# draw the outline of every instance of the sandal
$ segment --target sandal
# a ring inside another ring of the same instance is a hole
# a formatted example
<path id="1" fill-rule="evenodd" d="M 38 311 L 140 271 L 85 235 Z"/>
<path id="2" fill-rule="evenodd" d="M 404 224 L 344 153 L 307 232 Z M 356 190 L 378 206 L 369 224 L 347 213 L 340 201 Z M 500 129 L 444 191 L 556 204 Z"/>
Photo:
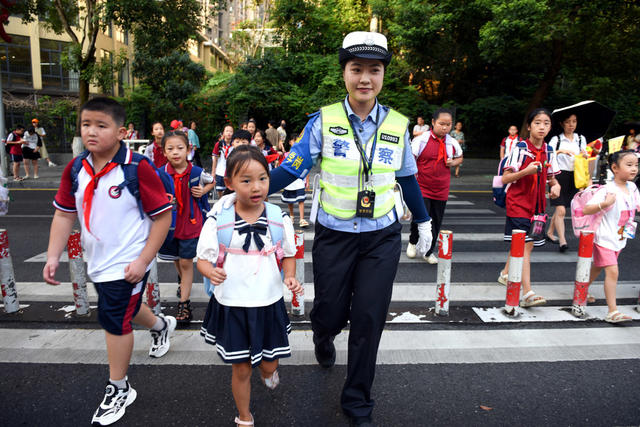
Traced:
<path id="1" fill-rule="evenodd" d="M 498 277 L 497 282 L 505 286 L 507 286 L 508 280 L 508 275 L 509 274 L 500 272 Z"/>
<path id="2" fill-rule="evenodd" d="M 277 368 L 273 373 L 271 377 L 267 378 L 261 376 L 262 381 L 265 386 L 270 389 L 273 390 L 279 385 L 280 381 L 279 380 L 279 376 Z"/>
<path id="3" fill-rule="evenodd" d="M 591 304 L 596 302 L 596 300 L 595 296 L 589 293 L 587 293 L 587 303 Z"/>
<path id="4" fill-rule="evenodd" d="M 622 322 L 631 321 L 632 319 L 630 316 L 622 314 L 617 310 L 608 313 L 604 320 L 609 323 L 618 323 Z"/>
<path id="5" fill-rule="evenodd" d="M 537 295 L 531 290 L 524 295 L 523 296 L 522 300 L 519 305 L 524 308 L 538 306 L 543 305 L 547 303 L 546 299 L 541 296 Z"/>
<path id="6" fill-rule="evenodd" d="M 553 244 L 559 244 L 559 239 L 555 238 L 555 239 L 548 235 L 546 235 L 545 238 L 546 241 Z"/>
<path id="7" fill-rule="evenodd" d="M 300 219 L 299 224 L 300 227 L 304 228 L 309 226 L 309 223 L 304 219 Z"/>
<path id="8" fill-rule="evenodd" d="M 178 304 L 178 313 L 176 316 L 176 320 L 179 322 L 190 322 L 192 319 L 192 308 L 190 303 L 190 299 L 183 302 L 181 300 Z"/>
<path id="9" fill-rule="evenodd" d="M 254 425 L 254 421 L 252 413 L 251 415 L 251 421 L 244 421 L 239 418 L 240 417 L 235 417 L 234 422 L 237 424 L 235 425 L 246 426 L 252 426 Z"/>

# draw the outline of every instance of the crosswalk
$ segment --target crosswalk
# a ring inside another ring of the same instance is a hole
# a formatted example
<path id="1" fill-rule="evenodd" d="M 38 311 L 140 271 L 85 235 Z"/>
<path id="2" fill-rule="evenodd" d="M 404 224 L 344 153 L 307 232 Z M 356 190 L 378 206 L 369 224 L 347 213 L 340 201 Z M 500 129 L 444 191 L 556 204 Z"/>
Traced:
<path id="1" fill-rule="evenodd" d="M 504 213 L 487 202 L 489 195 L 482 198 L 458 193 L 448 202 L 443 228 L 454 232 L 450 317 L 441 317 L 434 314 L 436 266 L 401 255 L 386 329 L 380 347 L 379 364 L 441 363 L 494 363 L 518 361 L 601 360 L 612 358 L 640 358 L 640 335 L 636 329 L 640 315 L 636 308 L 640 287 L 639 280 L 620 280 L 617 289 L 620 311 L 636 319 L 625 327 L 617 328 L 603 322 L 606 311 L 602 282 L 595 282 L 590 291 L 598 301 L 587 308 L 588 319 L 575 319 L 568 310 L 573 296 L 573 281 L 577 256 L 575 251 L 561 254 L 554 250 L 535 250 L 532 257 L 536 292 L 549 300 L 548 306 L 519 310 L 520 316 L 506 316 L 502 310 L 506 294 L 506 288 L 494 281 L 506 259 L 508 246 L 503 242 Z M 35 363 L 106 363 L 103 334 L 97 327 L 81 329 L 73 326 L 87 321 L 73 316 L 72 291 L 69 284 L 53 287 L 40 282 L 18 282 L 17 287 L 23 311 L 48 309 L 58 313 L 53 328 L 41 329 L 24 325 L 0 328 L 0 362 L 18 360 Z M 197 331 L 202 318 L 195 317 L 192 327 L 176 331 L 171 352 L 160 360 L 150 360 L 147 355 L 148 333 L 136 330 L 136 346 L 133 357 L 133 364 L 219 364 L 210 346 L 204 344 Z M 292 316 L 293 329 L 291 340 L 294 356 L 282 363 L 300 365 L 315 364 L 308 317 L 314 295 L 311 248 L 314 235 L 313 226 L 304 230 L 305 250 L 305 298 L 307 317 Z M 169 263 L 158 263 L 162 304 L 170 311 L 177 305 L 175 271 Z M 191 301 L 202 310 L 208 300 L 200 283 L 194 283 Z M 342 333 L 336 338 L 337 364 L 346 364 L 346 334 Z M 37 253 L 25 258 L 25 262 L 39 269 L 46 260 L 46 253 Z M 403 250 L 409 241 L 409 225 L 404 223 L 402 235 Z M 98 300 L 93 287 L 89 286 L 89 298 L 92 305 Z M 277 196 L 270 199 L 285 208 Z M 7 315 L 0 314 L 0 321 L 7 321 Z M 285 300 L 290 302 L 290 294 L 285 290 Z M 305 205 L 307 215 L 311 204 L 308 200 Z M 60 262 L 69 262 L 65 254 Z"/>

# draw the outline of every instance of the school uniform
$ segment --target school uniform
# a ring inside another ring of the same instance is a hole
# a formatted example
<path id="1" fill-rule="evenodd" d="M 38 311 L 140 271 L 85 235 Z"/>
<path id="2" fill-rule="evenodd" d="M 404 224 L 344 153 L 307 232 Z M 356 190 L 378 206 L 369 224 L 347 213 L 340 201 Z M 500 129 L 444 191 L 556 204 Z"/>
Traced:
<path id="1" fill-rule="evenodd" d="M 528 139 L 518 143 L 509 156 L 506 161 L 504 169 L 514 172 L 524 169 L 531 163 L 535 161 L 541 162 L 542 168 L 540 173 L 522 177 L 516 181 L 509 184 L 506 189 L 506 217 L 504 241 L 511 241 L 511 236 L 514 229 L 529 231 L 534 213 L 545 213 L 546 203 L 546 182 L 548 178 L 556 176 L 559 172 L 555 152 L 546 142 L 538 149 Z M 541 246 L 545 244 L 544 238 L 535 242 L 528 234 L 525 241 L 533 241 L 535 246 Z"/>
<path id="2" fill-rule="evenodd" d="M 11 144 L 9 147 L 9 152 L 11 161 L 17 163 L 22 162 L 23 158 L 23 152 L 20 144 Z M 10 132 L 6 139 L 6 142 L 16 142 L 22 140 L 21 136 L 14 132 Z"/>
<path id="3" fill-rule="evenodd" d="M 519 136 L 517 135 L 513 136 L 513 137 L 509 135 L 509 136 L 505 137 L 501 142 L 501 147 L 504 148 L 504 157 L 510 156 L 509 155 L 513 149 L 520 140 Z"/>
<path id="4" fill-rule="evenodd" d="M 416 138 L 412 142 L 412 152 L 416 159 L 418 171 L 417 179 L 427 211 L 432 219 L 432 234 L 433 238 L 431 246 L 426 255 L 431 255 L 437 244 L 437 238 L 443 219 L 449 194 L 451 174 L 450 168 L 446 164 L 447 158 L 460 158 L 463 154 L 461 146 L 455 138 L 448 134 L 442 139 L 436 137 L 430 130 Z M 419 240 L 417 223 L 412 222 L 409 242 L 415 245 Z"/>
<path id="5" fill-rule="evenodd" d="M 191 188 L 189 183 L 192 164 L 188 162 L 187 167 L 181 174 L 178 174 L 170 163 L 166 163 L 166 172 L 174 179 L 176 219 L 173 240 L 164 243 L 159 251 L 158 256 L 161 260 L 174 261 L 180 259 L 191 259 L 195 258 L 198 240 L 204 221 L 201 210 L 191 193 Z"/>
<path id="6" fill-rule="evenodd" d="M 87 262 L 87 274 L 96 287 L 99 296 L 98 307 L 98 319 L 102 327 L 112 334 L 120 335 L 131 333 L 131 321 L 140 308 L 143 289 L 148 273 L 140 282 L 133 284 L 124 280 L 126 266 L 139 257 L 148 239 L 153 217 L 171 209 L 162 184 L 152 165 L 144 161 L 137 166 L 141 202 L 145 215 L 141 218 L 138 201 L 125 186 L 121 191 L 119 185 L 124 182 L 123 165 L 131 163 L 133 152 L 121 141 L 119 150 L 111 161 L 100 171 L 94 172 L 92 154 L 88 155 L 77 177 L 77 191 L 72 195 L 72 179 L 71 172 L 73 160 L 67 165 L 62 175 L 59 189 L 53 203 L 55 208 L 64 212 L 77 213 L 81 227 L 81 240 Z M 96 182 L 93 192 L 90 187 Z"/>
<path id="7" fill-rule="evenodd" d="M 207 343 L 216 346 L 217 353 L 225 363 L 250 362 L 254 367 L 259 365 L 262 360 L 270 361 L 291 356 L 291 351 L 287 336 L 291 329 L 283 297 L 283 283 L 277 260 L 265 210 L 254 224 L 248 224 L 236 214 L 229 247 L 236 250 L 226 254 L 223 267 L 228 277 L 222 284 L 215 286 L 204 318 L 201 333 Z M 211 262 L 216 265 L 219 259 L 220 247 L 218 238 L 217 217 L 211 213 L 202 229 L 197 249 L 197 258 Z M 283 235 L 281 245 L 285 257 L 293 257 L 296 253 L 293 226 L 288 214 L 282 212 Z M 269 255 L 256 253 L 261 250 Z"/>
<path id="8" fill-rule="evenodd" d="M 165 165 L 168 161 L 161 146 L 159 145 L 153 140 L 146 148 L 143 155 L 150 159 L 156 168 L 160 168 Z"/>
<path id="9" fill-rule="evenodd" d="M 214 172 L 216 185 L 215 189 L 218 191 L 222 191 L 226 190 L 226 186 L 224 182 L 224 178 L 226 170 L 226 160 L 230 154 L 233 148 L 230 144 L 226 144 L 224 140 L 221 140 L 215 144 L 212 152 L 212 156 L 217 158 L 216 168 Z"/>

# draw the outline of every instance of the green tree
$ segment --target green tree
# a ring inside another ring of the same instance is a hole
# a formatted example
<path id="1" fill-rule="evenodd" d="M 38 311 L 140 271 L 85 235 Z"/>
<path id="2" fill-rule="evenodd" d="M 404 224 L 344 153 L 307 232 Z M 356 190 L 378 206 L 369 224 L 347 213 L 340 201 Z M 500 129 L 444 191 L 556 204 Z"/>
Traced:
<path id="1" fill-rule="evenodd" d="M 370 9 L 367 0 L 321 0 L 312 2 L 305 0 L 275 0 L 272 12 L 272 18 L 279 39 L 287 51 L 323 54 L 335 54 L 340 46 L 344 35 L 351 31 L 368 30 L 371 17 Z"/>

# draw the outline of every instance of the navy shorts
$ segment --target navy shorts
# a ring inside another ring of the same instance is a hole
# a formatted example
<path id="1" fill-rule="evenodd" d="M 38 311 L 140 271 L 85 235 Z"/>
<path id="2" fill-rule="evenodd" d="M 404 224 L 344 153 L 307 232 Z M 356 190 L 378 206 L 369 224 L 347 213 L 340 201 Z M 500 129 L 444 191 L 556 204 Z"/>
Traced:
<path id="1" fill-rule="evenodd" d="M 12 162 L 19 163 L 23 161 L 23 156 L 21 155 L 14 154 L 10 154 L 11 160 Z"/>
<path id="2" fill-rule="evenodd" d="M 135 284 L 125 281 L 124 279 L 115 281 L 94 283 L 98 296 L 98 320 L 103 329 L 114 335 L 125 335 L 132 332 L 132 320 L 137 314 L 141 306 L 142 300 L 142 296 L 149 273 L 148 270 L 141 281 Z"/>
<path id="3" fill-rule="evenodd" d="M 513 229 L 514 230 L 522 230 L 526 232 L 525 242 L 533 242 L 535 246 L 542 246 L 546 243 L 544 239 L 538 241 L 534 241 L 528 234 L 531 227 L 531 218 L 516 218 L 507 216 L 505 224 L 504 241 L 510 242 Z"/>
<path id="4" fill-rule="evenodd" d="M 216 185 L 215 189 L 218 191 L 222 191 L 226 190 L 226 186 L 224 182 L 224 177 L 219 175 L 216 175 L 215 178 Z"/>
<path id="5" fill-rule="evenodd" d="M 158 256 L 161 260 L 172 261 L 180 259 L 191 259 L 195 258 L 198 241 L 198 238 L 181 240 L 175 238 L 169 242 L 165 242 L 159 251 Z"/>

